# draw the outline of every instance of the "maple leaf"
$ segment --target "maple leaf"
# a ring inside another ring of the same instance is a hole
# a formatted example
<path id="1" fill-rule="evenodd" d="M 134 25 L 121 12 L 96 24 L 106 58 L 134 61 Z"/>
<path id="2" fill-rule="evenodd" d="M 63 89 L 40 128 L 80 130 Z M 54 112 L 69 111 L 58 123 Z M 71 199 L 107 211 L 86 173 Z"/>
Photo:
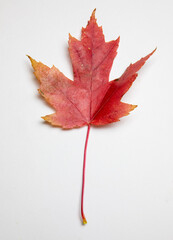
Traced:
<path id="1" fill-rule="evenodd" d="M 36 61 L 29 56 L 33 67 L 35 76 L 39 80 L 40 84 L 39 92 L 45 99 L 55 110 L 56 112 L 50 115 L 46 115 L 43 119 L 53 125 L 61 127 L 64 129 L 70 129 L 87 125 L 88 127 L 87 135 L 84 153 L 83 180 L 82 191 L 81 211 L 83 223 L 87 223 L 83 211 L 84 182 L 85 180 L 85 167 L 87 143 L 90 129 L 90 125 L 100 126 L 119 121 L 120 118 L 129 114 L 137 105 L 134 105 L 121 102 L 121 98 L 128 90 L 137 76 L 137 73 L 149 57 L 153 54 L 155 50 L 135 63 L 130 65 L 125 71 L 120 78 L 110 81 L 109 80 L 109 76 L 113 61 L 117 53 L 120 38 L 106 43 L 101 26 L 100 28 L 96 21 L 94 9 L 86 28 L 82 28 L 81 41 L 69 35 L 69 51 L 72 63 L 74 77 L 73 81 L 68 78 L 54 66 L 50 68 L 40 62 Z"/>

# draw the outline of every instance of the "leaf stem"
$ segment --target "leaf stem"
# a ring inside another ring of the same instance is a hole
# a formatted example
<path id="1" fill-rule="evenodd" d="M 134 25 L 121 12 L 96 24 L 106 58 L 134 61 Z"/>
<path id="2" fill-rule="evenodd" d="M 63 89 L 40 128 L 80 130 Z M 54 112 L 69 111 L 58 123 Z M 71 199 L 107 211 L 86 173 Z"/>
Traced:
<path id="1" fill-rule="evenodd" d="M 86 160 L 86 156 L 88 141 L 90 130 L 90 125 L 88 125 L 87 133 L 86 138 L 84 152 L 83 168 L 83 172 L 82 183 L 82 187 L 81 202 L 81 214 L 83 222 L 84 225 L 85 223 L 86 225 L 87 221 L 85 217 L 83 209 L 84 195 L 85 178 L 85 174 Z"/>

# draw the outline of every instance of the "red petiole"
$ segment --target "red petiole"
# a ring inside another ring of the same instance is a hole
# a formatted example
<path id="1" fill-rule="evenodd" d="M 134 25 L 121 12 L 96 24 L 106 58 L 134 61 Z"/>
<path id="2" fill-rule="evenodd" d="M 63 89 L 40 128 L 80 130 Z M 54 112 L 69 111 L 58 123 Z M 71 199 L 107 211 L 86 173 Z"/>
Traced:
<path id="1" fill-rule="evenodd" d="M 84 152 L 83 168 L 83 172 L 82 183 L 82 187 L 81 202 L 81 214 L 83 222 L 84 225 L 85 223 L 86 225 L 87 221 L 85 217 L 83 209 L 84 195 L 85 178 L 85 174 L 86 160 L 86 156 L 88 141 L 90 130 L 90 125 L 88 125 L 87 133 L 86 138 Z"/>

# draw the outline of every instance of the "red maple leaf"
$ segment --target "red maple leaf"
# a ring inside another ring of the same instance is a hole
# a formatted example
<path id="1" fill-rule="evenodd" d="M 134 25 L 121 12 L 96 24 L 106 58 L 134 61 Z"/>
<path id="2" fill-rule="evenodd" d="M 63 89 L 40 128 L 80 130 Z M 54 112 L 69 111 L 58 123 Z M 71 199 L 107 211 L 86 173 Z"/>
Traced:
<path id="1" fill-rule="evenodd" d="M 88 127 L 84 156 L 83 179 L 82 191 L 81 212 L 83 223 L 86 223 L 86 219 L 83 212 L 83 199 L 84 191 L 85 169 L 86 151 L 90 127 L 90 125 L 100 126 L 119 121 L 120 118 L 129 114 L 129 113 L 137 106 L 121 102 L 121 98 L 128 90 L 137 76 L 137 73 L 149 57 L 153 54 L 155 50 L 140 60 L 133 64 L 130 64 L 121 77 L 112 81 L 109 81 L 109 76 L 113 61 L 117 53 L 119 43 L 119 39 L 108 42 L 106 42 L 103 33 L 102 28 L 97 25 L 94 9 L 86 28 L 82 28 L 81 40 L 78 40 L 70 35 L 69 36 L 69 51 L 73 67 L 74 81 L 69 79 L 55 67 L 50 68 L 40 62 L 36 61 L 30 57 L 31 62 L 35 72 L 34 73 L 40 84 L 39 92 L 45 99 L 56 111 L 55 113 L 43 117 L 44 120 L 52 124 L 52 125 L 61 127 L 64 129 L 70 129 L 87 125 Z"/>

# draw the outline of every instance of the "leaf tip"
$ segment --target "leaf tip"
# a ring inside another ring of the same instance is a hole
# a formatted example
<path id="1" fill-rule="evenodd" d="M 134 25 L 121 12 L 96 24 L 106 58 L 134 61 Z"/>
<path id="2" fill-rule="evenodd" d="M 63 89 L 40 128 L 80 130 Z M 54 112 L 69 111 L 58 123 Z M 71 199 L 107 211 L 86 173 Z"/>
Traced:
<path id="1" fill-rule="evenodd" d="M 157 46 L 154 50 L 145 57 L 145 61 L 149 59 L 154 53 L 157 49 Z"/>
<path id="2" fill-rule="evenodd" d="M 96 9 L 95 7 L 92 13 L 93 16 L 95 16 Z"/>
<path id="3" fill-rule="evenodd" d="M 42 119 L 49 123 L 51 123 L 50 116 L 48 115 L 41 117 Z"/>
<path id="4" fill-rule="evenodd" d="M 139 106 L 137 105 L 131 105 L 131 110 L 129 111 L 132 111 L 137 107 Z"/>
<path id="5" fill-rule="evenodd" d="M 38 62 L 28 55 L 26 55 L 29 59 L 31 63 L 33 68 L 35 69 L 36 65 L 37 67 Z"/>
<path id="6" fill-rule="evenodd" d="M 96 9 L 97 8 L 95 8 L 92 13 L 92 14 L 90 18 L 90 20 L 92 20 L 96 21 L 95 15 Z"/>
<path id="7" fill-rule="evenodd" d="M 69 40 L 70 38 L 71 40 L 72 36 L 69 32 Z"/>
<path id="8" fill-rule="evenodd" d="M 26 55 L 29 59 L 31 62 L 32 59 L 27 53 Z"/>
<path id="9" fill-rule="evenodd" d="M 157 46 L 150 54 L 150 56 L 154 54 L 154 53 L 157 49 Z"/>

